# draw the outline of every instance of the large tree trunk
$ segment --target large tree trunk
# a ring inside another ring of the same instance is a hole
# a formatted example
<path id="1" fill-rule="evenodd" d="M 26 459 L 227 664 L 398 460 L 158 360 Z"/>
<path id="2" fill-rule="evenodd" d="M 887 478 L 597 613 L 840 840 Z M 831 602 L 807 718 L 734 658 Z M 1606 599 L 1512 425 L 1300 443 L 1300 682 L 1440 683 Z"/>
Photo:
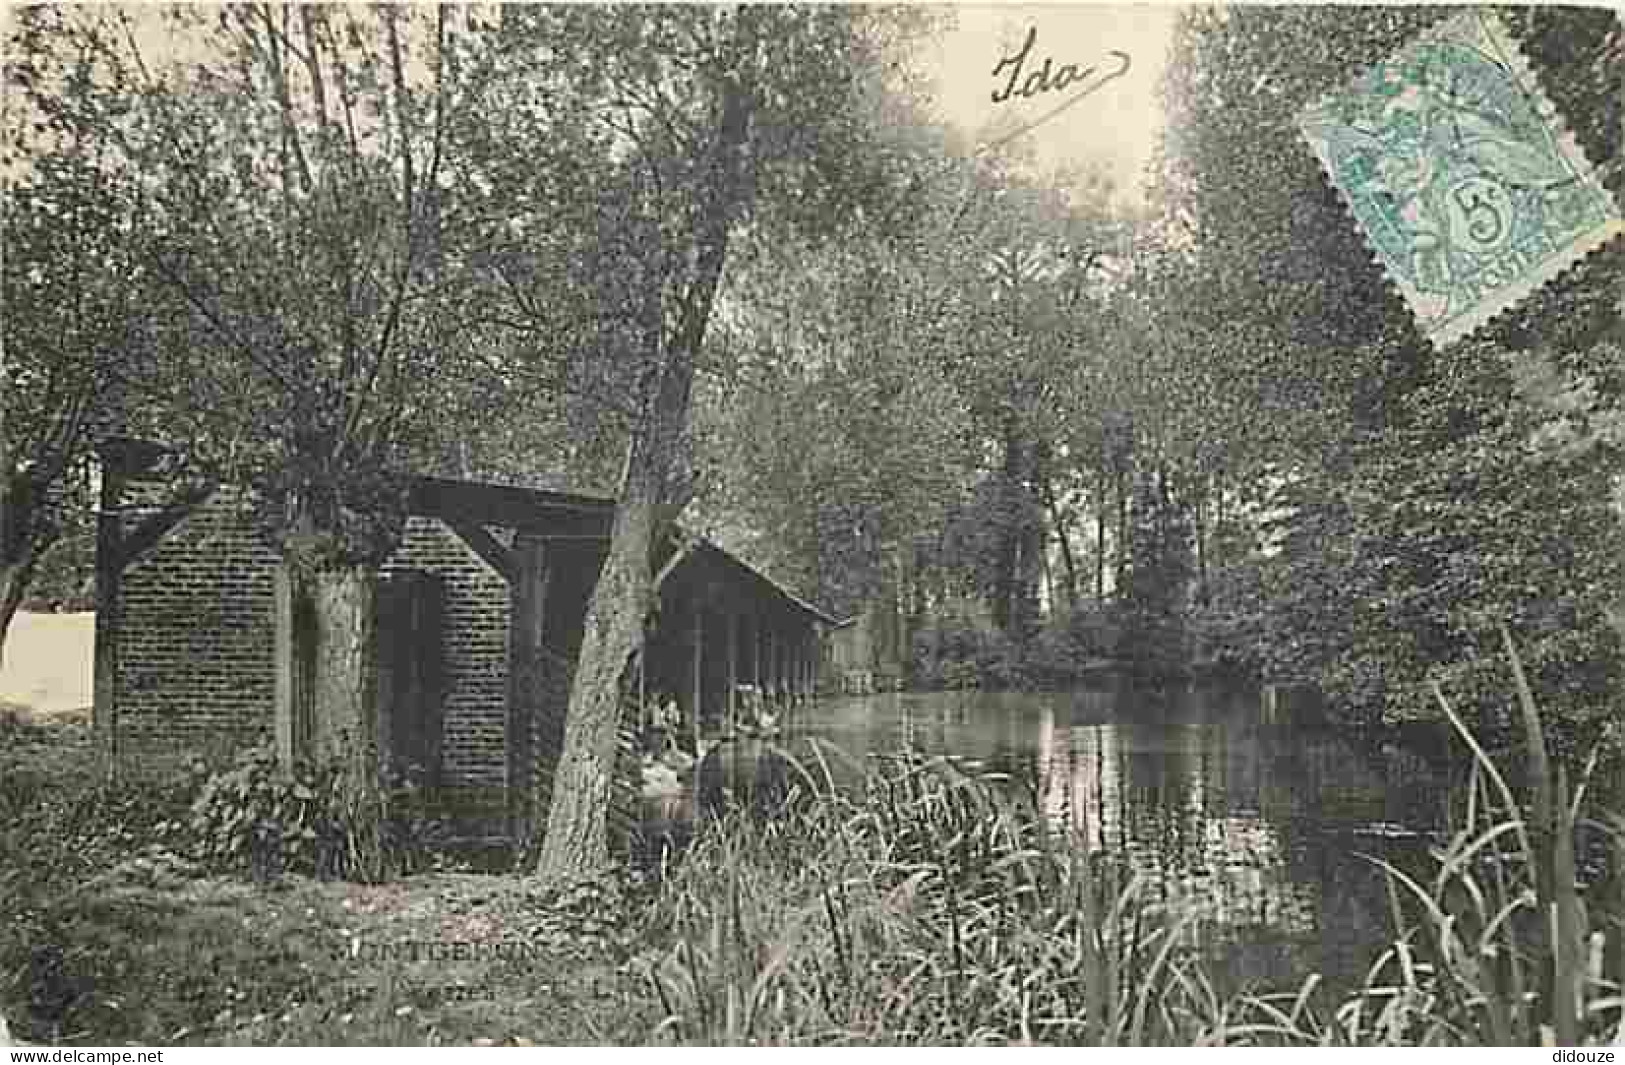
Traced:
<path id="1" fill-rule="evenodd" d="M 999 477 L 997 510 L 993 517 L 996 523 L 995 569 L 992 593 L 992 621 L 1008 640 L 1021 647 L 1032 634 L 1038 619 L 1039 585 L 1042 575 L 1041 554 L 1044 548 L 1042 521 L 1032 485 L 1037 457 L 1037 446 L 1024 442 L 1013 417 L 1006 421 L 1003 449 L 1004 455 Z"/>
<path id="2" fill-rule="evenodd" d="M 1212 479 L 1197 478 L 1194 483 L 1198 486 L 1192 509 L 1194 517 L 1192 532 L 1197 573 L 1196 580 L 1196 604 L 1203 608 L 1207 607 L 1210 597 L 1209 572 L 1209 559 L 1211 532 L 1208 517 Z"/>
<path id="3" fill-rule="evenodd" d="M 611 796 L 620 706 L 620 680 L 629 658 L 640 643 L 648 599 L 649 563 L 656 499 L 649 489 L 658 459 L 636 444 L 628 484 L 615 516 L 610 549 L 591 600 L 569 702 L 562 755 L 558 763 L 546 818 L 538 815 L 533 822 L 546 824 L 537 872 L 546 877 L 595 872 L 608 863 L 607 815 Z"/>
<path id="4" fill-rule="evenodd" d="M 621 497 L 615 513 L 608 553 L 590 601 L 568 707 L 563 746 L 547 811 L 538 811 L 533 823 L 546 825 L 536 872 L 545 879 L 562 880 L 595 873 L 609 864 L 607 815 L 611 798 L 620 708 L 620 682 L 631 656 L 641 648 L 645 619 L 652 602 L 651 554 L 665 487 L 688 415 L 695 350 L 673 350 L 648 424 L 632 441 Z"/>
<path id="5" fill-rule="evenodd" d="M 641 648 L 645 619 L 652 602 L 651 550 L 660 516 L 681 509 L 682 501 L 665 499 L 675 461 L 686 435 L 694 370 L 713 306 L 726 255 L 731 227 L 744 201 L 741 157 L 750 119 L 746 92 L 736 74 L 723 75 L 718 125 L 709 155 L 713 181 L 696 191 L 695 253 L 685 284 L 675 287 L 676 314 L 669 341 L 650 337 L 659 369 L 654 393 L 642 424 L 635 428 L 612 530 L 609 552 L 589 603 L 582 645 L 571 690 L 565 735 L 538 857 L 537 877 L 557 883 L 597 874 L 609 865 L 607 823 L 615 761 L 621 678 L 631 656 Z M 747 7 L 739 14 L 736 62 L 754 50 L 756 13 Z"/>
<path id="6" fill-rule="evenodd" d="M 342 760 L 351 768 L 356 783 L 371 786 L 377 777 L 376 726 L 376 571 L 372 566 L 354 565 L 302 573 L 287 565 L 279 577 L 278 601 L 277 684 L 279 754 L 288 762 L 310 759 L 326 762 Z"/>
<path id="7" fill-rule="evenodd" d="M 1004 454 L 1000 476 L 997 519 L 998 532 L 993 611 L 993 623 L 1009 640 L 1021 639 L 1023 581 L 1024 573 L 1022 554 L 1026 532 L 1022 477 L 1024 450 L 1012 416 L 1007 422 L 1004 437 Z"/>
<path id="8" fill-rule="evenodd" d="M 23 600 L 33 578 L 38 552 L 36 540 L 36 496 L 32 480 L 24 472 L 10 473 L 0 466 L 0 663 L 4 663 L 4 650 L 9 627 Z"/>
<path id="9" fill-rule="evenodd" d="M 1127 468 L 1119 467 L 1116 471 L 1116 489 L 1118 489 L 1118 530 L 1116 530 L 1116 586 L 1113 590 L 1113 598 L 1122 602 L 1124 585 L 1128 584 L 1128 573 L 1131 560 L 1129 553 L 1134 547 L 1134 537 L 1129 533 L 1128 520 L 1128 501 L 1129 481 Z"/>
<path id="10" fill-rule="evenodd" d="M 0 666 L 5 662 L 5 645 L 10 625 L 19 609 L 32 578 L 33 558 L 29 557 L 21 561 L 0 563 Z"/>
<path id="11" fill-rule="evenodd" d="M 1039 471 L 1044 478 L 1040 482 L 1043 487 L 1044 500 L 1060 551 L 1063 568 L 1066 598 L 1069 608 L 1075 611 L 1078 604 L 1078 576 L 1076 563 L 1071 547 L 1068 526 L 1055 494 L 1053 486 L 1048 480 L 1046 471 Z"/>
<path id="12" fill-rule="evenodd" d="M 1036 451 L 1034 445 L 1022 449 L 1020 474 L 1016 483 L 1019 521 L 1017 546 L 1016 597 L 1012 614 L 1013 626 L 1018 643 L 1025 645 L 1038 628 L 1040 616 L 1039 607 L 1045 545 L 1042 511 L 1033 489 Z"/>
<path id="13" fill-rule="evenodd" d="M 315 624 L 314 669 L 311 688 L 316 706 L 315 746 L 318 754 L 331 759 L 348 758 L 358 773 L 370 778 L 376 771 L 376 719 L 374 662 L 376 651 L 376 573 L 369 567 L 359 566 L 315 573 L 309 584 Z"/>

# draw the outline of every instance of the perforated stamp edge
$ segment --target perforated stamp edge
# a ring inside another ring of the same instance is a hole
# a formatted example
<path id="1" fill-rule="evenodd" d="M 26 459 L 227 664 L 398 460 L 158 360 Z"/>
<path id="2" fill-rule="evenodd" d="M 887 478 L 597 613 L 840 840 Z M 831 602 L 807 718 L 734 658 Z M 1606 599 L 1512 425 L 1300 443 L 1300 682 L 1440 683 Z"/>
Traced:
<path id="1" fill-rule="evenodd" d="M 1602 198 L 1608 215 L 1603 223 L 1575 239 L 1524 276 L 1487 294 L 1472 310 L 1430 330 L 1424 324 L 1413 301 L 1414 288 L 1390 273 L 1387 261 L 1355 211 L 1354 201 L 1333 174 L 1331 165 L 1305 127 L 1305 117 L 1324 108 L 1369 74 L 1370 67 L 1360 70 L 1338 90 L 1327 91 L 1301 108 L 1295 120 L 1300 136 L 1319 165 L 1323 177 L 1336 192 L 1350 224 L 1357 229 L 1370 257 L 1381 270 L 1386 284 L 1398 294 L 1419 330 L 1439 351 L 1486 326 L 1565 273 L 1574 269 L 1625 232 L 1618 199 L 1600 181 L 1593 163 L 1543 89 L 1517 38 L 1491 13 L 1474 11 L 1450 17 L 1401 46 L 1390 55 L 1389 62 L 1426 42 L 1454 38 L 1459 24 L 1477 20 L 1495 49 L 1495 57 L 1506 65 L 1516 86 L 1526 95 L 1580 181 Z"/>

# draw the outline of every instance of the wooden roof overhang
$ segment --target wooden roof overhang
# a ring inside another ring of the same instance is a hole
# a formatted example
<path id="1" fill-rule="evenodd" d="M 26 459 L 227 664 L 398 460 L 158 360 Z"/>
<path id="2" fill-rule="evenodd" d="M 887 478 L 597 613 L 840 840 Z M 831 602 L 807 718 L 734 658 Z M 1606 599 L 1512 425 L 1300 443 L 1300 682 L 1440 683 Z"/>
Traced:
<path id="1" fill-rule="evenodd" d="M 615 501 L 605 497 L 437 477 L 412 475 L 408 480 L 408 513 L 438 519 L 463 535 L 480 554 L 497 559 L 504 553 L 483 530 L 487 527 L 502 527 L 542 540 L 608 544 L 614 519 Z M 678 564 L 676 574 L 694 579 L 698 568 L 729 581 L 748 598 L 819 626 L 834 627 L 842 623 L 711 541 L 676 528 L 669 532 L 655 554 L 664 561 L 686 546 L 687 554 Z M 97 448 L 105 470 L 135 479 L 148 474 L 168 475 L 178 451 L 162 444 L 130 438 L 110 438 Z"/>

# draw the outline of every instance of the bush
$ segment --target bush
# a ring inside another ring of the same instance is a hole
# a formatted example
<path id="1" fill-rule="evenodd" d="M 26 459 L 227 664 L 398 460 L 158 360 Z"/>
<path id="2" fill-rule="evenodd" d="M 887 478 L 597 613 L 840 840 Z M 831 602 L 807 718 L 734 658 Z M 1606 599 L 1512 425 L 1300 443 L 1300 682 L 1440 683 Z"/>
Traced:
<path id="1" fill-rule="evenodd" d="M 1076 608 L 1067 619 L 1066 632 L 1069 649 L 1080 660 L 1117 657 L 1121 653 L 1123 640 L 1121 611 L 1113 604 L 1096 604 Z"/>
<path id="2" fill-rule="evenodd" d="M 211 868 L 266 879 L 287 872 L 377 882 L 417 869 L 431 858 L 434 846 L 443 836 L 444 825 L 425 810 L 421 791 L 415 787 L 377 788 L 370 781 L 357 785 L 348 762 L 304 763 L 285 773 L 269 750 L 255 747 L 240 754 L 232 768 L 209 777 L 202 785 L 185 826 L 195 854 Z"/>
<path id="3" fill-rule="evenodd" d="M 915 633 L 912 676 L 916 687 L 925 690 L 1009 690 L 1029 686 L 1025 650 L 1001 632 L 975 619 L 947 617 L 940 620 L 932 627 Z"/>
<path id="4" fill-rule="evenodd" d="M 1572 762 L 1613 716 L 1612 694 L 1625 682 L 1625 643 L 1608 619 L 1625 579 L 1624 526 L 1609 497 L 1622 460 L 1618 445 L 1560 449 L 1535 442 L 1555 428 L 1552 414 L 1517 393 L 1507 364 L 1491 346 L 1475 342 L 1453 348 L 1394 406 L 1384 433 L 1349 449 L 1348 462 L 1313 471 L 1281 498 L 1286 514 L 1280 552 L 1265 564 L 1266 639 L 1277 675 L 1314 681 L 1325 691 L 1340 722 L 1366 728 L 1412 721 L 1443 722 L 1428 682 L 1445 683 L 1462 715 L 1480 735 L 1503 727 L 1503 696 L 1513 682 L 1498 647 L 1497 625 L 1506 624 L 1517 640 L 1533 692 L 1551 710 L 1545 723 L 1550 738 Z"/>

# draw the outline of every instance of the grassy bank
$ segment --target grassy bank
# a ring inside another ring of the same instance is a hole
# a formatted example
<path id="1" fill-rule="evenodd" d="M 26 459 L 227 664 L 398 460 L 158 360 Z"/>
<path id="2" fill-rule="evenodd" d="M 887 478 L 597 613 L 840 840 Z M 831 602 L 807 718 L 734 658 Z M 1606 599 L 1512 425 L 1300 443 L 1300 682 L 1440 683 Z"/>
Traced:
<path id="1" fill-rule="evenodd" d="M 316 1044 L 618 1043 L 939 1044 L 983 1043 L 1331 1045 L 1592 1043 L 1613 1041 L 1621 1025 L 1621 886 L 1607 875 L 1580 875 L 1574 845 L 1587 831 L 1617 840 L 1619 818 L 1587 815 L 1586 791 L 1547 759 L 1527 692 L 1517 699 L 1539 788 L 1519 796 L 1482 751 L 1454 812 L 1455 831 L 1424 869 L 1391 869 L 1392 941 L 1374 946 L 1365 986 L 1332 993 L 1311 973 L 1271 994 L 1221 992 L 1206 965 L 1202 898 L 1164 896 L 1107 853 L 1087 854 L 1047 826 L 1018 782 L 970 776 L 946 761 L 903 757 L 873 766 L 863 794 L 807 793 L 775 820 L 735 814 L 705 826 L 683 857 L 655 876 L 626 875 L 561 889 L 513 877 L 433 870 L 369 886 L 284 873 L 262 882 L 221 872 L 172 828 L 186 816 L 184 787 L 112 788 L 95 779 L 71 728 L 12 727 L 0 750 L 0 893 L 11 911 L 0 925 L 0 1011 L 22 1038 L 81 1043 Z"/>

